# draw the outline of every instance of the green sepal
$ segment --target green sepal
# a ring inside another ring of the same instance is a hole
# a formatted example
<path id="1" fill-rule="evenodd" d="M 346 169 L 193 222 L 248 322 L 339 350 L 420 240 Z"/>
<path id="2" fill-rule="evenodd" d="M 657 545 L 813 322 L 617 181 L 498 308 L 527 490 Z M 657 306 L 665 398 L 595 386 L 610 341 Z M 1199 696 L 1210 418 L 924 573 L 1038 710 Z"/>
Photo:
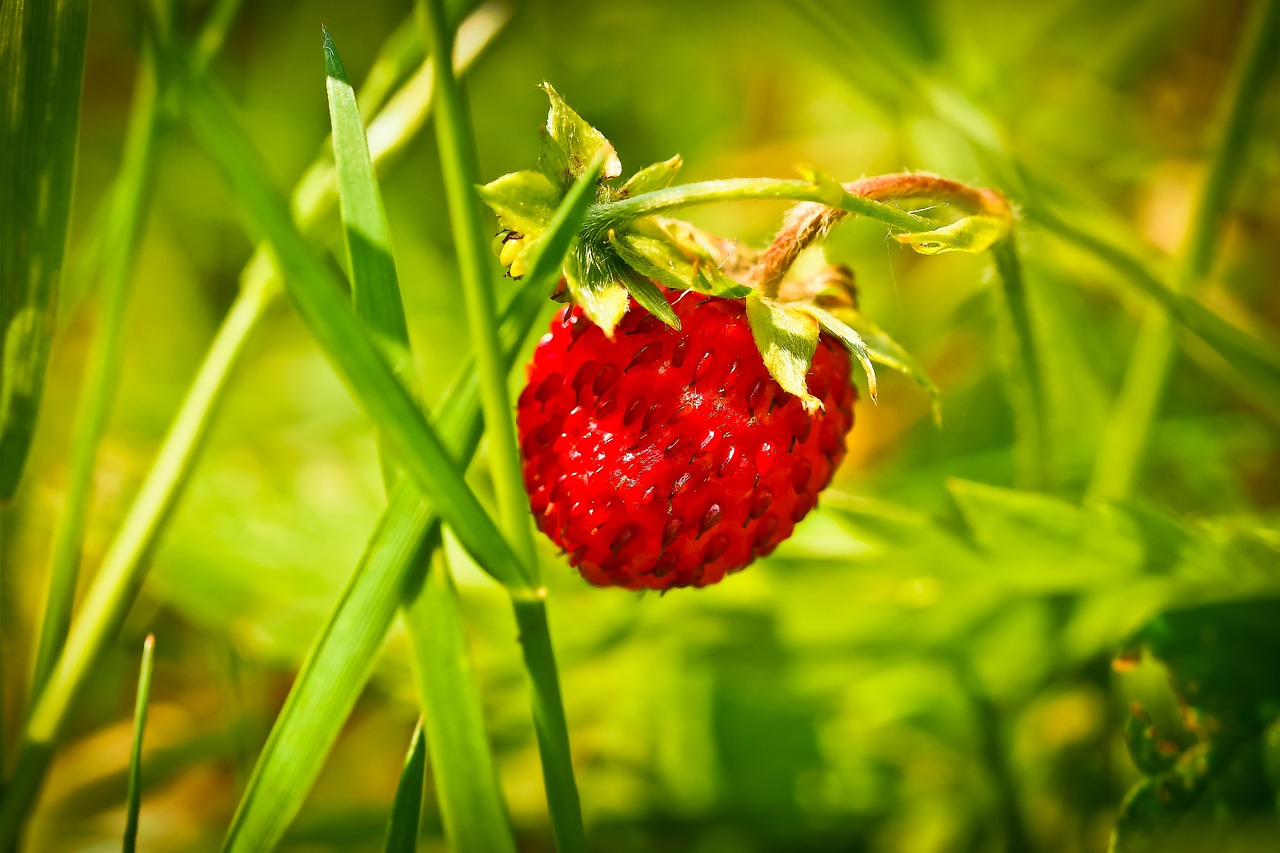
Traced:
<path id="1" fill-rule="evenodd" d="M 623 270 L 622 280 L 629 293 L 639 305 L 661 320 L 665 324 L 677 330 L 681 330 L 681 324 L 671 305 L 658 287 L 648 278 L 628 268 Z"/>
<path id="2" fill-rule="evenodd" d="M 950 252 L 980 253 L 985 251 L 1008 233 L 1009 220 L 983 215 L 971 215 L 954 222 L 926 232 L 902 233 L 892 235 L 898 242 L 908 245 L 918 253 L 926 255 L 935 255 Z"/>
<path id="3" fill-rule="evenodd" d="M 754 291 L 746 297 L 747 318 L 757 347 L 770 374 L 784 390 L 798 397 L 807 412 L 812 413 L 822 407 L 821 401 L 807 391 L 806 377 L 819 339 L 820 329 L 818 320 L 810 313 L 795 305 L 784 304 L 768 299 Z"/>
<path id="4" fill-rule="evenodd" d="M 829 311 L 812 304 L 804 302 L 787 303 L 787 307 L 800 311 L 814 318 L 824 330 L 838 339 L 858 361 L 863 368 L 867 378 L 869 395 L 874 403 L 877 398 L 877 380 L 867 347 L 858 333 Z"/>
<path id="5" fill-rule="evenodd" d="M 550 84 L 544 82 L 541 86 L 551 102 L 541 146 L 538 168 L 552 183 L 563 191 L 567 190 L 601 151 L 606 154 L 600 180 L 604 181 L 621 175 L 621 164 L 616 151 L 602 133 L 590 125 L 569 107 Z"/>
<path id="6" fill-rule="evenodd" d="M 756 290 L 735 280 L 724 273 L 716 266 L 709 264 L 696 264 L 690 288 L 704 294 L 731 299 L 739 299 L 744 298 Z"/>
<path id="7" fill-rule="evenodd" d="M 885 331 L 859 311 L 847 308 L 836 310 L 836 314 L 861 336 L 871 360 L 876 363 L 910 377 L 930 395 L 933 418 L 939 428 L 942 424 L 942 408 L 940 391 L 915 358 Z"/>
<path id="8" fill-rule="evenodd" d="M 612 231 L 608 234 L 610 243 L 619 258 L 628 266 L 640 275 L 670 288 L 682 290 L 689 289 L 693 273 L 692 263 L 655 227 L 645 229 L 648 233 L 637 230 L 630 230 L 620 234 Z M 643 227 L 651 223 L 639 222 L 637 226 Z"/>
<path id="9" fill-rule="evenodd" d="M 691 289 L 715 296 L 738 299 L 747 296 L 753 289 L 736 281 L 720 271 L 708 248 L 697 243 L 690 237 L 673 234 L 670 228 L 653 220 L 643 220 L 636 223 L 634 230 L 610 234 L 610 241 L 619 258 L 639 274 L 672 289 L 685 290 Z"/>
<path id="10" fill-rule="evenodd" d="M 507 174 L 487 184 L 477 188 L 481 199 L 493 210 L 503 227 L 517 232 L 528 237 L 535 237 L 544 231 L 563 197 L 563 191 L 540 172 L 526 170 Z"/>
<path id="11" fill-rule="evenodd" d="M 611 339 L 618 324 L 629 307 L 629 294 L 627 288 L 610 269 L 610 265 L 580 242 L 568 253 L 563 270 L 567 286 L 574 303 L 582 309 L 585 315 Z"/>
<path id="12" fill-rule="evenodd" d="M 620 196 L 627 197 L 666 188 L 672 183 L 683 164 L 682 157 L 678 154 L 667 160 L 652 164 L 640 170 L 630 177 L 618 191 Z"/>

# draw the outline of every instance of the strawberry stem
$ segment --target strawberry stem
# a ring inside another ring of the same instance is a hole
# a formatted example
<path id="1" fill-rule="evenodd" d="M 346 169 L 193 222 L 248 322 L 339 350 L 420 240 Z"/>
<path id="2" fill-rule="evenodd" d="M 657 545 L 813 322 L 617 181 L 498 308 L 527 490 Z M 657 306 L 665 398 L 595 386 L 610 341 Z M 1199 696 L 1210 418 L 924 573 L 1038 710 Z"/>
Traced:
<path id="1" fill-rule="evenodd" d="M 588 214 L 584 230 L 589 234 L 606 235 L 611 228 L 618 229 L 638 218 L 670 212 L 689 206 L 725 201 L 786 199 L 795 201 L 822 202 L 846 212 L 864 216 L 903 231 L 928 230 L 936 225 L 932 221 L 876 200 L 841 191 L 837 194 L 813 181 L 760 178 L 747 178 L 699 182 L 667 188 L 596 206 Z"/>
<path id="2" fill-rule="evenodd" d="M 899 173 L 860 179 L 843 185 L 846 196 L 877 205 L 877 209 L 898 210 L 882 203 L 889 200 L 926 199 L 954 206 L 968 214 L 983 214 L 1006 220 L 1012 216 L 1009 205 L 1001 195 L 991 190 L 974 188 L 962 183 L 927 173 Z M 776 298 L 782 278 L 802 252 L 816 241 L 823 239 L 830 229 L 855 211 L 852 206 L 810 202 L 793 206 L 784 219 L 784 223 L 771 245 L 748 273 L 746 284 L 759 288 L 767 297 Z M 908 213 L 931 229 L 935 224 Z"/>

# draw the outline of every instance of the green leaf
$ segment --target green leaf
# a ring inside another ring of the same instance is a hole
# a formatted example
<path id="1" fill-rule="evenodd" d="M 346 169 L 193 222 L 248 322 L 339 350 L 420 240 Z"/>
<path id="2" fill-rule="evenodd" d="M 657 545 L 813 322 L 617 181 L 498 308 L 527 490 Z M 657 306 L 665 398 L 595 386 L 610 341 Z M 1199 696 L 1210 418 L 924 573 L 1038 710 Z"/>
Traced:
<path id="1" fill-rule="evenodd" d="M 618 191 L 620 196 L 627 197 L 665 188 L 673 182 L 683 163 L 681 155 L 676 155 L 667 160 L 652 164 L 639 171 L 629 178 Z"/>
<path id="2" fill-rule="evenodd" d="M 586 122 L 568 106 L 550 84 L 544 82 L 540 87 L 549 97 L 550 105 L 538 167 L 553 184 L 567 190 L 584 172 L 597 155 L 604 152 L 605 158 L 600 180 L 609 180 L 621 175 L 621 164 L 614 148 L 600 132 Z"/>
<path id="3" fill-rule="evenodd" d="M 395 794 L 384 847 L 385 853 L 412 853 L 416 852 L 426 768 L 426 755 L 422 720 L 420 717 L 412 734 L 410 746 Z"/>
<path id="4" fill-rule="evenodd" d="M 545 230 L 561 199 L 562 189 L 554 184 L 541 172 L 521 171 L 505 175 L 485 185 L 478 187 L 479 196 L 493 211 L 503 227 L 517 232 L 526 237 L 536 237 Z"/>
<path id="5" fill-rule="evenodd" d="M 612 272 L 589 248 L 580 243 L 569 255 L 564 266 L 564 277 L 574 303 L 582 309 L 585 315 L 612 339 L 616 327 L 629 307 L 629 294 L 627 289 Z"/>
<path id="6" fill-rule="evenodd" d="M 861 336 L 871 360 L 876 363 L 909 376 L 929 393 L 932 403 L 932 410 L 935 423 L 941 426 L 942 420 L 941 395 L 938 388 L 911 354 L 876 324 L 859 311 L 845 308 L 837 313 Z"/>
<path id="7" fill-rule="evenodd" d="M 328 95 L 340 209 L 350 266 L 355 311 L 376 338 L 400 382 L 412 390 L 415 385 L 407 328 L 391 243 L 390 233 L 379 186 L 353 89 L 328 31 L 322 27 L 323 33 Z"/>
<path id="8" fill-rule="evenodd" d="M 874 403 L 877 398 L 877 384 L 875 372 L 869 356 L 867 348 L 859 334 L 832 313 L 811 303 L 798 302 L 787 305 L 792 309 L 804 312 L 817 320 L 821 328 L 838 339 L 862 365 L 867 378 L 869 395 Z"/>
<path id="9" fill-rule="evenodd" d="M 987 250 L 1008 233 L 1009 225 L 1008 220 L 984 215 L 973 215 L 929 231 L 896 234 L 892 235 L 898 242 L 908 245 L 917 252 L 924 255 L 934 255 L 952 252 L 980 253 Z"/>
<path id="10" fill-rule="evenodd" d="M 193 127 L 202 144 L 227 175 L 247 213 L 271 244 L 284 273 L 285 288 L 328 358 L 387 439 L 408 472 L 432 496 L 465 547 L 483 568 L 505 585 L 520 588 L 529 586 L 527 567 L 519 559 L 453 463 L 435 430 L 426 421 L 383 357 L 343 295 L 342 288 L 328 267 L 320 262 L 292 222 L 285 201 L 271 185 L 264 164 L 225 103 L 205 82 L 182 73 L 187 110 Z"/>
<path id="11" fill-rule="evenodd" d="M 681 328 L 680 321 L 671 305 L 657 286 L 650 280 L 630 269 L 625 269 L 623 277 L 623 282 L 632 298 L 640 305 L 667 325 L 677 330 Z"/>
<path id="12" fill-rule="evenodd" d="M 8 502 L 16 493 L 35 430 L 56 316 L 58 286 L 66 244 L 74 178 L 89 6 L 88 0 L 70 0 L 66 2 L 5 2 L 0 13 L 0 75 L 2 91 L 0 185 L 0 303 L 0 502 Z"/>
<path id="13" fill-rule="evenodd" d="M 135 706 L 135 714 L 128 777 L 126 823 L 123 840 L 123 850 L 127 853 L 133 853 L 136 847 L 141 795 L 141 775 L 142 745 L 146 724 L 153 665 L 155 637 L 149 634 L 144 641 Z"/>
<path id="14" fill-rule="evenodd" d="M 405 614 L 413 650 L 414 669 L 424 711 L 427 739 L 445 832 L 453 850 L 511 852 L 516 848 L 502 798 L 471 661 L 457 591 L 443 551 L 438 550 L 429 572 L 416 590 L 409 592 Z"/>
<path id="15" fill-rule="evenodd" d="M 805 409 L 811 413 L 821 407 L 821 402 L 807 391 L 806 377 L 819 339 L 819 323 L 811 314 L 773 301 L 753 292 L 746 299 L 748 321 L 754 338 L 768 371 L 784 390 L 800 398 Z"/>

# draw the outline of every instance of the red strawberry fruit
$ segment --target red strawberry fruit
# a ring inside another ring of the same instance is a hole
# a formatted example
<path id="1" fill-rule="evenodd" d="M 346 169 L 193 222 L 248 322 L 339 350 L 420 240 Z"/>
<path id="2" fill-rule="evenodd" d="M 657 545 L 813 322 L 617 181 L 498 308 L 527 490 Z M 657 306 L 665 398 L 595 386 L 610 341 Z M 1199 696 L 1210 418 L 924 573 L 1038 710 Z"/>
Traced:
<path id="1" fill-rule="evenodd" d="M 633 302 L 610 339 L 575 306 L 560 311 L 534 353 L 517 415 L 525 484 L 539 528 L 568 553 L 571 564 L 592 584 L 655 589 L 710 585 L 773 550 L 811 510 L 845 454 L 845 437 L 855 422 L 848 350 L 823 332 L 806 378 L 808 390 L 823 405 L 811 414 L 771 377 L 753 338 L 743 301 L 687 292 L 671 299 L 682 329 L 671 328 Z"/>

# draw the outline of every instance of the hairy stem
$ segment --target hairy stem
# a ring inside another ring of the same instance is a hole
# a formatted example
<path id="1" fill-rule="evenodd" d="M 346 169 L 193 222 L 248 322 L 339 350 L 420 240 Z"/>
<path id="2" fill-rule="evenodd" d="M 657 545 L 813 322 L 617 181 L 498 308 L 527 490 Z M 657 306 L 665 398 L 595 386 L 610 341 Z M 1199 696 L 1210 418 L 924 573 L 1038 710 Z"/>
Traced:
<path id="1" fill-rule="evenodd" d="M 959 182 L 926 173 L 900 173 L 864 178 L 842 185 L 847 195 L 875 202 L 908 199 L 925 199 L 952 204 L 969 213 L 985 213 L 1006 219 L 1010 214 L 1008 204 L 999 194 L 991 190 L 974 188 Z M 825 203 L 811 201 L 798 204 L 787 213 L 782 227 L 772 243 L 749 273 L 744 283 L 761 288 L 767 296 L 776 297 L 779 283 L 787 271 L 805 249 L 824 238 L 830 229 L 854 212 L 851 207 L 835 207 Z M 934 224 L 922 219 L 923 225 L 910 226 L 931 228 Z"/>

